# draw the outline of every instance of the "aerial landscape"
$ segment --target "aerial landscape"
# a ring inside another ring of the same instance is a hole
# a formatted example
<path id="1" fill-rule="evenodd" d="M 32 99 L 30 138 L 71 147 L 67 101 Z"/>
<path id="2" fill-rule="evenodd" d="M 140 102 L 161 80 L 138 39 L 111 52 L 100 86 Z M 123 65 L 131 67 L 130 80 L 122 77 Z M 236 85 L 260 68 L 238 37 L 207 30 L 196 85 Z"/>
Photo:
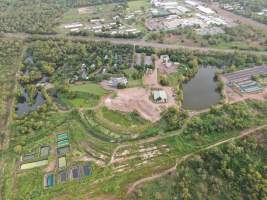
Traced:
<path id="1" fill-rule="evenodd" d="M 267 0 L 53 0 L 0 0 L 0 187 L 0 200 L 267 200 Z"/>

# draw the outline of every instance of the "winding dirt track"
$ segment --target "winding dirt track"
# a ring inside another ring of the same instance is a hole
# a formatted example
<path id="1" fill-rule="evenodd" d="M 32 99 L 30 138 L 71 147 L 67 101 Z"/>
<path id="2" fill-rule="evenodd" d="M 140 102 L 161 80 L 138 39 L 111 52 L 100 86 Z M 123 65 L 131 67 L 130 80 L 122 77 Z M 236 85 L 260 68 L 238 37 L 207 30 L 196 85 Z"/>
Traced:
<path id="1" fill-rule="evenodd" d="M 132 184 L 129 188 L 127 192 L 127 196 L 128 195 L 133 192 L 137 188 L 144 184 L 144 183 L 152 181 L 168 174 L 175 171 L 177 166 L 188 158 L 196 154 L 194 153 L 190 153 L 178 159 L 177 160 L 175 166 L 172 167 L 160 173 L 155 174 L 149 177 L 144 178 L 137 181 Z M 263 125 L 258 127 L 249 129 L 242 132 L 237 136 L 221 141 L 204 148 L 198 151 L 197 153 L 208 150 L 223 144 L 242 138 L 265 128 L 267 128 L 267 125 Z"/>

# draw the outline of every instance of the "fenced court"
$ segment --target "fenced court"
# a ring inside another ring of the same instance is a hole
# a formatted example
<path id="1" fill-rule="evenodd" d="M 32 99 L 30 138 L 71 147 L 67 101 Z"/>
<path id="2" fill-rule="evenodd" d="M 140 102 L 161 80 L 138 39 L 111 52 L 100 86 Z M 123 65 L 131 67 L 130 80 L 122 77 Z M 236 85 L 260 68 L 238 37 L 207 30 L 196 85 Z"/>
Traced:
<path id="1" fill-rule="evenodd" d="M 40 167 L 44 166 L 48 164 L 48 160 L 40 160 L 42 161 L 38 161 L 29 163 L 22 164 L 20 168 L 23 170 L 37 168 L 35 167 Z"/>
<path id="2" fill-rule="evenodd" d="M 47 173 L 44 177 L 44 187 L 46 188 L 53 187 L 54 186 L 56 182 L 55 181 L 55 175 L 52 173 L 48 174 Z"/>
<path id="3" fill-rule="evenodd" d="M 70 151 L 70 150 L 69 146 L 64 147 L 58 148 L 57 149 L 57 155 L 60 156 L 64 155 Z"/>
<path id="4" fill-rule="evenodd" d="M 59 158 L 58 159 L 58 167 L 59 169 L 67 167 L 66 166 L 66 157 L 61 157 Z"/>
<path id="5" fill-rule="evenodd" d="M 64 170 L 57 173 L 56 172 L 47 174 L 44 175 L 44 187 L 47 188 L 54 186 L 56 184 L 62 184 L 68 181 L 76 180 L 77 181 L 83 178 L 84 177 L 88 177 L 92 175 L 92 170 L 91 165 L 90 163 L 86 163 L 82 165 L 73 166 L 70 168 Z"/>
<path id="6" fill-rule="evenodd" d="M 31 153 L 29 154 L 25 154 L 22 158 L 23 161 L 31 161 L 35 159 L 35 153 Z"/>
<path id="7" fill-rule="evenodd" d="M 48 146 L 44 146 L 40 147 L 40 156 L 43 157 L 48 157 L 49 155 L 50 147 Z"/>
<path id="8" fill-rule="evenodd" d="M 68 181 L 68 172 L 67 171 L 63 171 L 59 173 L 58 176 L 59 183 L 66 183 L 64 182 Z"/>

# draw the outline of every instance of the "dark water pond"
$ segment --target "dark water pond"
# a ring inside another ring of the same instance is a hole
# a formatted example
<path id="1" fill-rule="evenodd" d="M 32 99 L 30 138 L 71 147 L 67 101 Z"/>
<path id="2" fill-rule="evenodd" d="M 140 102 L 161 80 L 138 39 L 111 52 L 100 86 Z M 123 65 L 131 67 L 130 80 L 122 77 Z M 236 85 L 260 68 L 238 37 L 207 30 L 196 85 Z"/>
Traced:
<path id="1" fill-rule="evenodd" d="M 219 102 L 220 98 L 221 98 L 220 94 L 216 91 L 217 85 L 217 84 L 214 79 L 216 71 L 215 67 L 208 66 L 210 67 L 200 67 L 197 74 L 191 80 L 184 84 L 183 85 L 183 93 L 184 95 L 183 108 L 191 110 L 199 110 L 208 108 L 213 105 Z"/>
<path id="2" fill-rule="evenodd" d="M 41 93 L 41 92 L 38 91 L 34 99 L 34 103 L 32 104 L 28 104 L 29 96 L 26 90 L 27 89 L 24 89 L 23 94 L 23 96 L 19 98 L 18 103 L 16 106 L 16 113 L 18 117 L 22 117 L 27 114 L 31 111 L 33 111 L 37 109 L 41 106 L 46 103 L 46 101 L 43 97 Z"/>

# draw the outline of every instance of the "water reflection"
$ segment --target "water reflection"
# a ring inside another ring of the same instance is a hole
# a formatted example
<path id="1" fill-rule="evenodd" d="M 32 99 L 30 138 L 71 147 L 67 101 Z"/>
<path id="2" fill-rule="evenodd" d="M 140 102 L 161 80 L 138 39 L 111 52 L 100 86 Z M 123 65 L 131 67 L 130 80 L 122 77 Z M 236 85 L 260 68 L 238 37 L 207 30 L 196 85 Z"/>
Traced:
<path id="1" fill-rule="evenodd" d="M 208 108 L 213 105 L 219 102 L 220 98 L 221 98 L 220 94 L 216 91 L 217 85 L 217 84 L 214 79 L 216 71 L 215 67 L 208 66 L 210 67 L 200 67 L 195 77 L 183 85 L 183 93 L 184 95 L 183 108 L 193 110 L 198 110 Z"/>

